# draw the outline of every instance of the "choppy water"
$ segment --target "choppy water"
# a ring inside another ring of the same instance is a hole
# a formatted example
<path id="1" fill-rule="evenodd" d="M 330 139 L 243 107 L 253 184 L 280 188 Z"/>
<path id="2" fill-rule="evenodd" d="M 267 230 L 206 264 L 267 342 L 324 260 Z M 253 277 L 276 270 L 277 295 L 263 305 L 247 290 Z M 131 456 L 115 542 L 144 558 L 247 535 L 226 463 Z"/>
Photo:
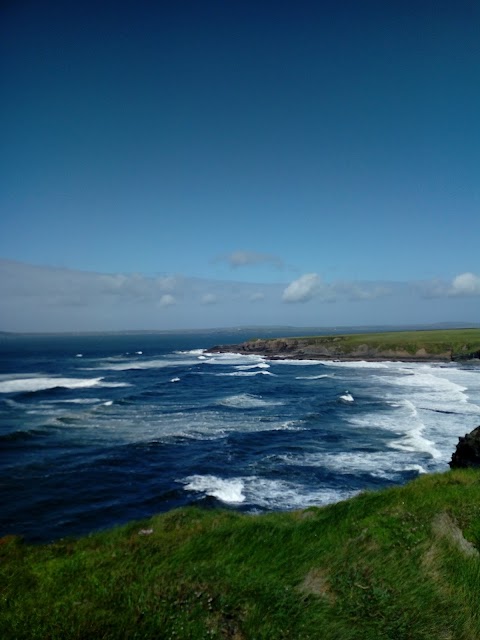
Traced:
<path id="1" fill-rule="evenodd" d="M 246 511 L 292 509 L 336 501 L 366 489 L 402 483 L 422 473 L 446 470 L 458 437 L 480 424 L 480 363 L 458 364 L 347 363 L 312 361 L 270 361 L 262 357 L 230 354 L 212 355 L 205 350 L 217 343 L 238 341 L 251 336 L 206 334 L 158 335 L 20 337 L 0 339 L 0 536 L 12 532 L 36 541 L 84 533 L 187 504 L 221 505 Z"/>

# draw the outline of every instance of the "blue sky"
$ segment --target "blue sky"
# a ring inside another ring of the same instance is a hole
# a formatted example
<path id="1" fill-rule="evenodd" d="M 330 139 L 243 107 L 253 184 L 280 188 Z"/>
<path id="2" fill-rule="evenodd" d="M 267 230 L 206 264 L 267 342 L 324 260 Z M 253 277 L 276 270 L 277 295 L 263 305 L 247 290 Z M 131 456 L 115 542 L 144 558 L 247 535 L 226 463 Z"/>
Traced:
<path id="1" fill-rule="evenodd" d="M 170 328 L 272 324 L 318 325 L 393 324 L 480 320 L 480 126 L 479 4 L 469 1 L 261 2 L 49 2 L 10 2 L 1 11 L 0 41 L 1 81 L 0 123 L 2 139 L 0 202 L 0 329 L 39 330 Z"/>

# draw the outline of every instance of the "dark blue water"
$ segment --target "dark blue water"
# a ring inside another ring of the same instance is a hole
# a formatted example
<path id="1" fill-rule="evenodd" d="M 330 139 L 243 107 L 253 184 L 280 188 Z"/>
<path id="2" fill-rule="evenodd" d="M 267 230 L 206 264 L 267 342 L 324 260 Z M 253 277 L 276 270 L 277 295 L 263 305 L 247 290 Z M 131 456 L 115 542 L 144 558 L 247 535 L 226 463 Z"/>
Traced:
<path id="1" fill-rule="evenodd" d="M 211 355 L 204 351 L 215 344 L 237 342 L 252 336 L 240 333 L 215 335 L 210 332 L 184 335 L 154 334 L 125 335 L 1 337 L 0 341 L 0 535 L 16 533 L 36 542 L 85 533 L 188 504 L 225 507 L 249 512 L 300 508 L 340 500 L 361 490 L 406 482 L 420 473 L 446 469 L 458 437 L 480 423 L 480 370 L 478 366 L 378 363 L 273 362 L 257 356 Z"/>

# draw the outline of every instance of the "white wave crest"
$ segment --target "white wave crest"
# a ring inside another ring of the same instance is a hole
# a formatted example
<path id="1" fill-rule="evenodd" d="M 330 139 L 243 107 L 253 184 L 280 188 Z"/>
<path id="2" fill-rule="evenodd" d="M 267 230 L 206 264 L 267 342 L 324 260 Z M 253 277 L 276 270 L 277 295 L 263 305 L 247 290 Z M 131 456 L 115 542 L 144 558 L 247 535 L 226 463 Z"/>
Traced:
<path id="1" fill-rule="evenodd" d="M 426 426 L 422 421 L 416 408 L 412 401 L 408 399 L 400 399 L 395 403 L 390 405 L 394 410 L 390 413 L 378 413 L 366 414 L 352 418 L 348 421 L 355 426 L 382 429 L 388 430 L 401 436 L 397 439 L 387 444 L 390 447 L 408 452 L 427 453 L 434 459 L 440 459 L 442 455 L 438 448 L 435 446 L 435 442 L 425 436 Z"/>
<path id="2" fill-rule="evenodd" d="M 217 404 L 233 408 L 239 408 L 243 409 L 252 408 L 258 408 L 268 406 L 278 406 L 284 404 L 282 401 L 265 400 L 259 397 L 246 393 L 237 395 L 230 396 L 219 401 Z"/>
<path id="3" fill-rule="evenodd" d="M 192 491 L 201 492 L 214 497 L 225 503 L 234 504 L 238 504 L 245 501 L 245 497 L 243 493 L 244 485 L 243 481 L 240 479 L 225 480 L 212 475 L 194 475 L 186 478 L 185 490 Z"/>
<path id="4" fill-rule="evenodd" d="M 118 387 L 131 386 L 126 383 L 104 382 L 102 377 L 85 379 L 75 378 L 45 377 L 36 377 L 32 378 L 21 378 L 0 382 L 0 393 L 36 392 L 56 388 L 78 389 L 96 387 Z"/>
<path id="5" fill-rule="evenodd" d="M 311 506 L 329 504 L 355 495 L 359 491 L 345 490 L 340 490 L 329 488 L 319 488 L 313 489 L 287 481 L 274 480 L 253 476 L 242 477 L 226 480 L 210 475 L 195 475 L 184 479 L 185 490 L 201 492 L 213 496 L 226 503 L 247 503 L 258 507 L 282 509 L 286 510 L 303 508 Z"/>
<path id="6" fill-rule="evenodd" d="M 470 402 L 468 392 L 478 386 L 480 376 L 468 378 L 462 376 L 459 370 L 448 368 L 443 368 L 433 365 L 411 365 L 397 368 L 396 375 L 385 377 L 375 377 L 375 379 L 396 388 L 401 397 L 406 396 L 415 402 L 416 406 L 433 411 L 441 411 L 453 413 L 472 414 L 480 414 L 480 406 L 474 402 Z M 450 379 L 455 377 L 458 381 Z"/>
<path id="7" fill-rule="evenodd" d="M 219 376 L 240 377 L 249 377 L 259 375 L 263 375 L 276 376 L 269 371 L 262 370 L 260 371 L 238 371 L 226 373 L 217 373 L 213 375 Z"/>
<path id="8" fill-rule="evenodd" d="M 71 399 L 66 399 L 51 401 L 44 401 L 40 403 L 49 405 L 54 404 L 82 404 L 84 405 L 100 403 L 102 401 L 98 398 L 75 398 Z"/>
<path id="9" fill-rule="evenodd" d="M 279 365 L 302 366 L 314 366 L 328 364 L 320 360 L 306 359 L 299 360 L 295 359 L 290 359 L 286 358 L 287 359 L 271 359 L 268 361 L 272 364 Z"/>
<path id="10" fill-rule="evenodd" d="M 143 370 L 164 368 L 172 366 L 190 366 L 199 364 L 197 359 L 180 359 L 176 360 L 172 359 L 153 359 L 151 360 L 132 360 L 117 362 L 110 362 L 100 363 L 97 367 L 87 369 L 90 370 L 99 370 L 97 369 L 116 371 L 139 370 Z"/>
<path id="11" fill-rule="evenodd" d="M 353 451 L 351 452 L 329 453 L 324 452 L 300 454 L 287 454 L 278 457 L 287 465 L 297 465 L 303 467 L 325 468 L 344 475 L 354 475 L 358 473 L 365 473 L 383 479 L 398 479 L 398 474 L 407 471 L 416 471 L 421 474 L 428 473 L 422 465 L 411 463 L 404 454 L 391 451 L 374 452 L 368 451 Z"/>
<path id="12" fill-rule="evenodd" d="M 317 380 L 325 378 L 334 378 L 334 375 L 326 374 L 319 374 L 321 375 L 303 376 L 296 376 L 296 378 L 294 379 L 301 380 Z"/>
<path id="13" fill-rule="evenodd" d="M 257 355 L 229 353 L 221 354 L 207 354 L 205 355 L 210 355 L 209 359 L 205 362 L 208 364 L 215 365 L 232 365 L 253 364 L 257 364 L 266 360 L 261 356 Z"/>
<path id="14" fill-rule="evenodd" d="M 263 369 L 267 369 L 271 367 L 270 366 L 269 364 L 264 362 L 260 362 L 258 363 L 247 365 L 237 365 L 234 367 L 238 370 L 249 370 L 257 368 Z"/>
<path id="15" fill-rule="evenodd" d="M 177 350 L 172 353 L 174 353 L 180 355 L 182 355 L 203 356 L 205 352 L 205 349 L 194 349 L 190 350 Z"/>
<path id="16" fill-rule="evenodd" d="M 338 367 L 358 369 L 388 369 L 393 363 L 394 365 L 397 363 L 385 362 L 356 361 L 343 361 L 329 360 L 327 361 L 320 361 L 321 364 L 331 367 Z"/>

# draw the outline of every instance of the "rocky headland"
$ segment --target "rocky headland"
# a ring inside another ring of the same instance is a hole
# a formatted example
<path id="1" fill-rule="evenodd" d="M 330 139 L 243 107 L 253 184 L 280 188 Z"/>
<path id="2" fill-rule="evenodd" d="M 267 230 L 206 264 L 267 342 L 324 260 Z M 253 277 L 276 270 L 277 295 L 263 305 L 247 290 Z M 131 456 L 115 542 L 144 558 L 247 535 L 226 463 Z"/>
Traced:
<path id="1" fill-rule="evenodd" d="M 299 359 L 389 361 L 401 361 L 448 362 L 456 360 L 466 360 L 480 357 L 480 330 L 474 329 L 467 332 L 461 330 L 445 331 L 406 332 L 375 334 L 359 334 L 267 339 L 252 339 L 239 344 L 219 345 L 212 347 L 208 352 L 215 353 L 232 352 L 249 355 L 255 354 L 265 356 L 271 359 Z"/>

